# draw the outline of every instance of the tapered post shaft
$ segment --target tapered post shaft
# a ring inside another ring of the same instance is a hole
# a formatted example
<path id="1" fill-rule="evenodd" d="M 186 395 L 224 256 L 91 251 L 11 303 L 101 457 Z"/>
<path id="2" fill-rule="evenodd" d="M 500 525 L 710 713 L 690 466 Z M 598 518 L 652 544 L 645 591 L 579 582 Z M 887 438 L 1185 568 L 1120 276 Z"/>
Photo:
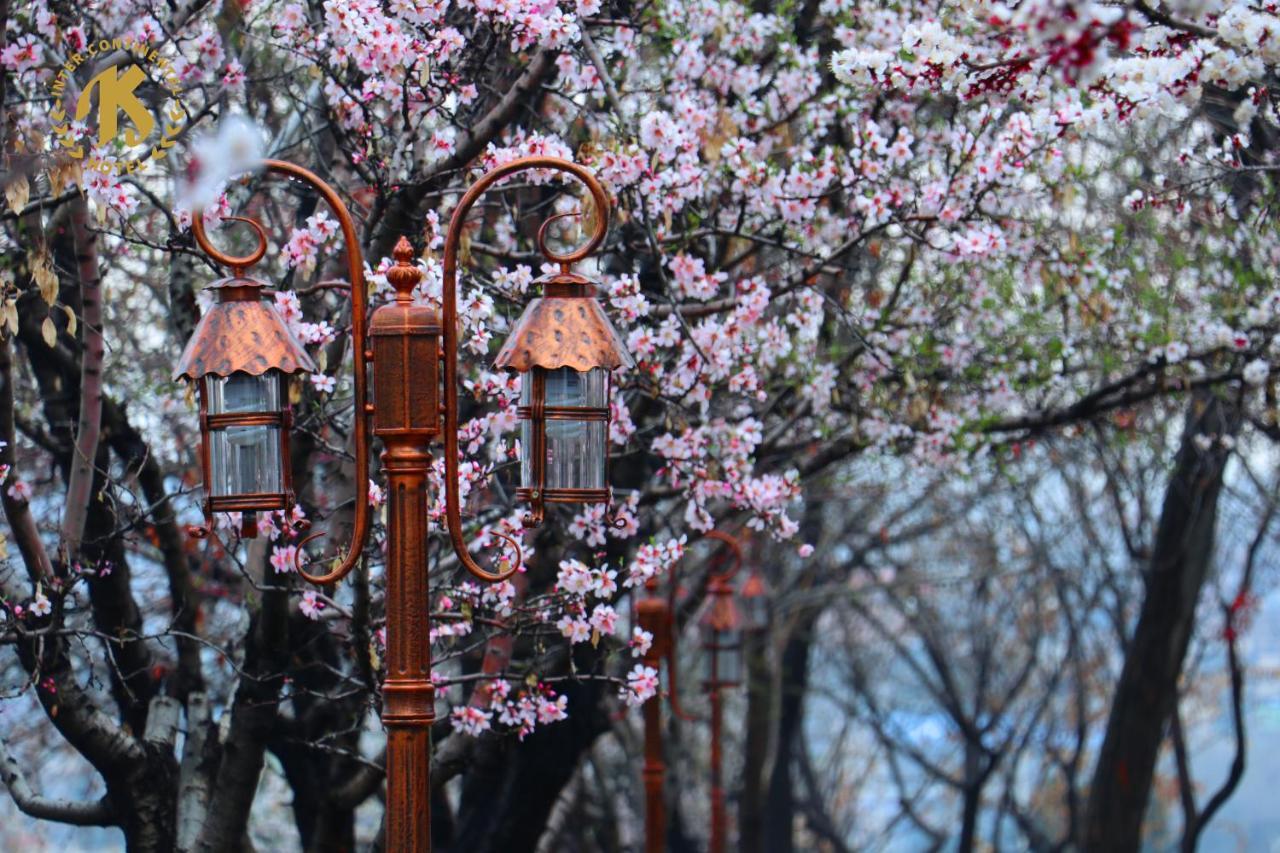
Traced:
<path id="1" fill-rule="evenodd" d="M 430 851 L 430 731 L 435 718 L 429 635 L 429 599 L 427 553 L 428 474 L 431 458 L 424 443 L 390 441 L 382 457 L 389 491 L 388 526 L 386 677 L 384 681 L 382 720 L 387 733 L 387 771 L 386 839 L 389 852 Z"/>
<path id="2" fill-rule="evenodd" d="M 710 693 L 711 730 L 710 765 L 711 829 L 709 843 L 709 853 L 724 853 L 726 825 L 725 802 L 722 778 L 722 699 L 719 685 L 712 685 Z"/>

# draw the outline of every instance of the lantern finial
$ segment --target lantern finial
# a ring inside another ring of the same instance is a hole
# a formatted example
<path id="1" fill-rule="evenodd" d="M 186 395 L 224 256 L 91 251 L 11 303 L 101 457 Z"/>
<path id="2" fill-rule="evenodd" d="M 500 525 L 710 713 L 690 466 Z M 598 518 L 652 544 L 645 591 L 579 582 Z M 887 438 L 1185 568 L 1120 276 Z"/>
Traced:
<path id="1" fill-rule="evenodd" d="M 396 263 L 386 274 L 387 280 L 396 289 L 396 302 L 404 304 L 412 301 L 412 291 L 422 279 L 422 273 L 412 262 L 414 256 L 413 247 L 405 236 L 401 236 L 392 252 Z"/>

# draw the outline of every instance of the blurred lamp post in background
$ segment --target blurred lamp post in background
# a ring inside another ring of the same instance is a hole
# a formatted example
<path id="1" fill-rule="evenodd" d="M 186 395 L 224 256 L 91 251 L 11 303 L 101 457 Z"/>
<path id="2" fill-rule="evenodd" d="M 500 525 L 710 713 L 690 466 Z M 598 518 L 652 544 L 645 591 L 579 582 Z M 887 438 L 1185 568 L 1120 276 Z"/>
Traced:
<path id="1" fill-rule="evenodd" d="M 722 690 L 739 686 L 743 679 L 743 631 L 757 633 L 767 628 L 769 615 L 764 579 L 756 569 L 748 575 L 735 599 L 732 581 L 742 568 L 743 555 L 739 540 L 728 534 L 713 529 L 704 536 L 722 542 L 730 552 L 733 562 L 729 570 L 712 574 L 707 585 L 707 605 L 703 620 L 704 676 L 703 685 L 709 696 L 710 712 L 710 785 L 711 819 L 709 846 L 710 853 L 724 853 L 726 842 L 725 796 L 722 775 L 723 753 L 723 707 Z"/>
<path id="2" fill-rule="evenodd" d="M 739 685 L 742 676 L 742 631 L 760 632 L 767 627 L 769 615 L 764 578 L 753 568 L 737 597 L 741 604 L 741 615 L 731 582 L 741 569 L 743 558 L 739 542 L 729 534 L 713 530 L 703 536 L 726 545 L 734 561 L 728 571 L 713 570 L 708 579 L 706 611 L 701 622 L 704 632 L 704 688 L 708 692 L 711 712 L 710 783 L 711 814 L 710 851 L 724 853 L 726 832 L 722 766 L 723 712 L 721 690 Z M 676 573 L 673 566 L 667 597 L 659 596 L 657 578 L 646 581 L 646 596 L 637 603 L 637 622 L 653 639 L 644 658 L 644 664 L 658 671 L 666 660 L 668 681 L 667 695 L 675 715 L 687 720 L 694 720 L 680 705 L 677 662 L 677 634 L 675 622 Z M 663 788 L 666 768 L 663 752 L 661 692 L 644 703 L 644 759 L 643 777 L 646 795 L 646 853 L 661 853 L 666 847 L 666 812 Z"/>

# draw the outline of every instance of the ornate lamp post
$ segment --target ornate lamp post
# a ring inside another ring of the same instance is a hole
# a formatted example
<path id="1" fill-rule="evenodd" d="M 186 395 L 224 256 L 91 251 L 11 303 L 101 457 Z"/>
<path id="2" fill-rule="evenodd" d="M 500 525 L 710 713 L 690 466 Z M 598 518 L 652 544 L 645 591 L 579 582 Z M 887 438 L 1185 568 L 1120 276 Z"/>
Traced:
<path id="1" fill-rule="evenodd" d="M 742 567 L 743 556 L 740 544 L 734 537 L 714 529 L 705 535 L 727 545 L 734 562 L 728 571 L 715 573 L 707 583 L 708 607 L 703 620 L 704 640 L 704 688 L 709 694 L 711 735 L 710 748 L 710 780 L 711 820 L 709 846 L 710 853 L 724 853 L 726 841 L 726 818 L 722 771 L 723 704 L 722 690 L 738 686 L 742 678 L 743 631 L 759 631 L 767 627 L 768 609 L 764 579 L 755 569 L 747 578 L 737 596 L 742 605 L 741 612 L 735 601 L 732 581 Z"/>
<path id="2" fill-rule="evenodd" d="M 659 595 L 657 577 L 651 577 L 645 583 L 646 595 L 635 605 L 638 625 L 652 635 L 652 643 L 643 658 L 644 665 L 660 671 L 664 658 L 667 662 L 668 694 L 673 710 L 680 716 L 690 720 L 679 705 L 678 675 L 674 615 L 675 586 L 674 567 L 667 598 Z M 666 767 L 663 751 L 661 694 L 652 697 L 644 703 L 644 762 L 642 775 L 645 791 L 646 853 L 661 853 L 665 849 L 666 817 L 664 786 Z"/>
<path id="3" fill-rule="evenodd" d="M 433 443 L 444 433 L 446 524 L 456 557 L 472 576 L 497 583 L 517 572 L 521 559 L 518 543 L 498 533 L 516 553 L 514 561 L 494 573 L 479 566 L 469 553 L 460 517 L 457 376 L 457 257 L 465 219 L 480 195 L 499 180 L 526 169 L 548 169 L 567 173 L 587 186 L 595 203 L 596 227 L 586 245 L 564 256 L 547 251 L 541 229 L 538 246 L 562 271 L 545 282 L 545 296 L 531 304 L 497 362 L 525 374 L 520 416 L 526 420 L 520 497 L 532 504 L 525 523 L 541 523 L 544 502 L 606 502 L 611 498 L 605 478 L 609 370 L 632 362 L 596 300 L 590 283 L 568 269 L 601 245 L 607 233 L 609 202 L 604 189 L 587 169 L 560 158 L 529 156 L 490 170 L 466 192 L 453 214 L 444 245 L 442 310 L 414 304 L 412 293 L 421 278 L 408 240 L 400 238 L 388 276 L 396 300 L 377 309 L 368 323 L 364 266 L 352 218 L 333 188 L 306 169 L 281 161 L 265 160 L 266 170 L 300 180 L 318 192 L 338 219 L 346 248 L 350 288 L 354 368 L 356 497 L 353 538 L 337 567 L 322 575 L 298 572 L 311 583 L 330 584 L 346 576 L 358 562 L 370 532 L 368 461 L 370 431 L 383 442 L 382 462 L 388 485 L 387 648 L 382 719 L 387 732 L 386 840 L 390 851 L 430 851 L 430 727 L 435 720 L 428 624 L 428 481 Z M 208 243 L 200 213 L 193 214 L 193 233 L 202 250 L 233 273 L 217 285 L 219 301 L 200 321 L 174 375 L 197 382 L 200 394 L 201 460 L 208 495 L 204 503 L 206 523 L 195 535 L 208 535 L 214 512 L 245 512 L 243 535 L 256 536 L 255 512 L 290 508 L 294 500 L 289 479 L 288 434 L 291 423 L 285 377 L 316 368 L 265 296 L 265 284 L 245 278 L 247 270 L 265 256 L 266 234 L 257 222 L 243 218 L 258 234 L 258 247 L 242 258 L 224 254 Z M 365 382 L 368 364 L 373 364 L 373 399 Z"/>
<path id="4" fill-rule="evenodd" d="M 740 680 L 743 629 L 755 631 L 767 625 L 768 611 L 763 577 L 753 570 L 739 595 L 747 619 L 740 618 L 731 582 L 741 567 L 744 558 L 737 539 L 714 529 L 703 535 L 727 545 L 734 561 L 729 571 L 712 573 L 707 584 L 708 607 L 702 622 L 704 630 L 705 666 L 703 684 L 709 695 L 711 711 L 711 821 L 710 850 L 723 853 L 725 842 L 725 814 L 722 778 L 722 688 L 737 686 Z M 674 616 L 676 581 L 674 567 L 667 598 L 660 597 L 656 577 L 646 581 L 646 596 L 636 604 L 639 627 L 651 633 L 654 638 L 644 658 L 644 664 L 658 670 L 666 660 L 668 676 L 668 695 L 674 714 L 686 720 L 695 719 L 680 706 L 676 660 L 676 634 Z M 665 848 L 666 814 L 663 788 L 666 769 L 663 748 L 660 696 L 654 696 L 644 704 L 644 760 L 643 777 L 646 794 L 646 853 L 660 853 Z"/>

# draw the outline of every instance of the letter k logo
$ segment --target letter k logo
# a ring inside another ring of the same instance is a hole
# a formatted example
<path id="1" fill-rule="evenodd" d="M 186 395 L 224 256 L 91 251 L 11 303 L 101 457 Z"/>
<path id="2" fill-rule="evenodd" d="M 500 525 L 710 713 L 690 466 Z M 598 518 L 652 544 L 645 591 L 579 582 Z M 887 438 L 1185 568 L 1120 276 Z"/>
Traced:
<path id="1" fill-rule="evenodd" d="M 95 76 L 88 84 L 77 101 L 76 121 L 84 120 L 91 108 L 91 97 L 94 87 L 98 88 L 99 124 L 98 141 L 100 145 L 106 145 L 116 138 L 118 131 L 118 112 L 123 111 L 135 128 L 126 131 L 125 142 L 130 147 L 138 145 L 150 135 L 155 126 L 155 119 L 134 92 L 146 77 L 141 68 L 135 65 L 127 68 L 123 74 L 117 74 L 118 69 L 114 65 Z"/>

